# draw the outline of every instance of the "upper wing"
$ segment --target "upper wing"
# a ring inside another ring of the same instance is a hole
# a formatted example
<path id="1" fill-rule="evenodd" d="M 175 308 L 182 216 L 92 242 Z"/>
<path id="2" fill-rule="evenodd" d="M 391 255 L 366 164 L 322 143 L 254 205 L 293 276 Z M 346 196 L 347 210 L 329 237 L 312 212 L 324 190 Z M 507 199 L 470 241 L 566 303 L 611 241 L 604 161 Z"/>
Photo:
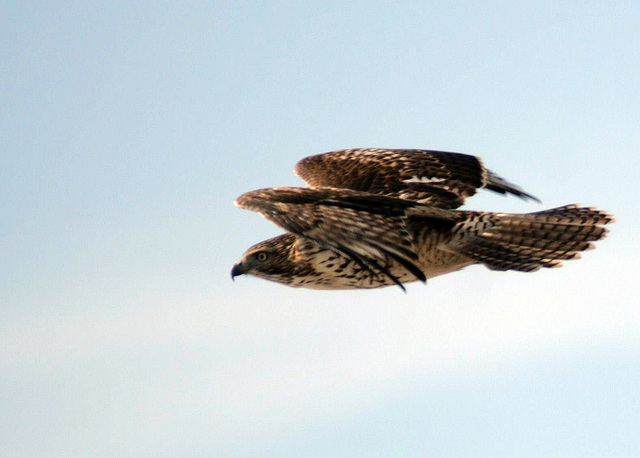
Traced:
<path id="1" fill-rule="evenodd" d="M 418 257 L 413 248 L 410 237 L 405 226 L 405 213 L 408 208 L 421 205 L 414 202 L 340 189 L 282 188 L 272 188 L 247 192 L 234 201 L 236 206 L 255 211 L 289 232 L 309 239 L 350 259 L 372 273 L 381 272 L 401 287 L 400 283 L 384 266 L 388 257 L 392 258 L 422 281 L 426 281 L 425 274 L 415 265 Z"/>
<path id="2" fill-rule="evenodd" d="M 314 188 L 323 187 L 345 188 L 411 200 L 442 208 L 457 208 L 478 189 L 483 187 L 502 194 L 508 193 L 523 198 L 538 199 L 486 169 L 479 158 L 469 155 L 436 151 L 401 149 L 350 149 L 336 151 L 303 158 L 296 165 L 294 172 Z"/>

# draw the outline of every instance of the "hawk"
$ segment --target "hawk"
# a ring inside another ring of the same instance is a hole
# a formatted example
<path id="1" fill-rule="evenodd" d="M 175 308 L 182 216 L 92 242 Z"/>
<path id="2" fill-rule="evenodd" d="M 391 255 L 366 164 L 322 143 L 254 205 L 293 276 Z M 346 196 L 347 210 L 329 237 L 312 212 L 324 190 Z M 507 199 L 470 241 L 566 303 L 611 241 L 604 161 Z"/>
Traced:
<path id="1" fill-rule="evenodd" d="M 320 289 L 347 289 L 376 288 L 396 285 L 405 290 L 403 284 L 457 271 L 472 264 L 482 264 L 492 270 L 532 272 L 544 267 L 560 267 L 563 261 L 580 258 L 580 252 L 594 248 L 592 242 L 602 239 L 608 231 L 603 226 L 615 220 L 604 211 L 574 204 L 532 213 L 518 214 L 455 210 L 480 188 L 525 199 L 539 200 L 487 169 L 478 157 L 458 153 L 424 150 L 392 149 L 347 149 L 306 157 L 296 164 L 295 173 L 308 183 L 309 187 L 280 187 L 256 190 L 241 195 L 235 202 L 236 206 L 257 212 L 286 231 L 281 235 L 258 243 L 249 248 L 232 268 L 231 277 L 248 274 L 290 286 Z"/>

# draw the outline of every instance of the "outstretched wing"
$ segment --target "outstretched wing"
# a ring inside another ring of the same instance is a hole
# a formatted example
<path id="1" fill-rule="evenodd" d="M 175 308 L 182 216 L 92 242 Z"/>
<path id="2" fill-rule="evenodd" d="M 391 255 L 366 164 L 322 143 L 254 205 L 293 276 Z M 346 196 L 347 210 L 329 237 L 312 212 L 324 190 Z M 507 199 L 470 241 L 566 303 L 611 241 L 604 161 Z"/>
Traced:
<path id="1" fill-rule="evenodd" d="M 388 258 L 394 259 L 421 281 L 426 281 L 425 274 L 415 265 L 418 257 L 413 248 L 410 237 L 405 226 L 405 210 L 419 204 L 409 201 L 373 195 L 342 189 L 282 188 L 271 188 L 252 191 L 244 194 L 235 201 L 236 206 L 255 211 L 287 231 L 310 240 L 328 249 L 335 251 L 357 263 L 363 268 L 375 274 L 383 273 L 402 288 L 401 284 L 384 266 Z"/>
<path id="2" fill-rule="evenodd" d="M 485 188 L 503 194 L 512 194 L 522 198 L 538 199 L 486 169 L 478 157 L 463 154 L 424 150 L 396 149 L 347 149 L 306 157 L 298 162 L 294 172 L 313 188 L 326 187 L 350 189 L 415 201 L 437 207 L 450 209 L 458 207 L 479 188 Z"/>

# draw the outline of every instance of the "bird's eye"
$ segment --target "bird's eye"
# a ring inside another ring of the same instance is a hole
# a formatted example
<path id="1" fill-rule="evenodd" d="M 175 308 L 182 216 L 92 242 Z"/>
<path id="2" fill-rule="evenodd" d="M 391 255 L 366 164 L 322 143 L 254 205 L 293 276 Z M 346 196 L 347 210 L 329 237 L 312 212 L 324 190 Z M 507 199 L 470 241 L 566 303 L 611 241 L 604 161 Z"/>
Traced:
<path id="1" fill-rule="evenodd" d="M 268 256 L 266 252 L 258 252 L 256 256 L 257 260 L 262 262 L 267 260 Z"/>

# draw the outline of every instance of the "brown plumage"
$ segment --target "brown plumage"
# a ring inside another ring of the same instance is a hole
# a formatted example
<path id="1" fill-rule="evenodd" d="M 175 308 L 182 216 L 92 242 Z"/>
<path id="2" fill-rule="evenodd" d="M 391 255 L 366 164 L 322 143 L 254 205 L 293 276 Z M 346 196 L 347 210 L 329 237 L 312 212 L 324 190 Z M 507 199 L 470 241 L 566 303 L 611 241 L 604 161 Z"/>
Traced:
<path id="1" fill-rule="evenodd" d="M 579 252 L 593 247 L 591 243 L 604 237 L 607 231 L 602 227 L 614 219 L 604 211 L 571 205 L 529 214 L 512 214 L 453 210 L 481 188 L 531 199 L 536 198 L 486 169 L 478 158 L 462 154 L 417 150 L 354 149 L 338 151 L 305 158 L 296 165 L 295 172 L 310 184 L 310 188 L 272 188 L 253 191 L 242 195 L 234 202 L 237 206 L 255 211 L 284 229 L 288 233 L 253 245 L 233 267 L 232 277 L 246 273 L 296 287 L 328 289 L 374 288 L 396 284 L 402 288 L 403 283 L 420 280 L 455 271 L 472 264 L 480 263 L 494 270 L 535 271 L 542 267 L 559 267 L 563 260 L 579 258 Z"/>

